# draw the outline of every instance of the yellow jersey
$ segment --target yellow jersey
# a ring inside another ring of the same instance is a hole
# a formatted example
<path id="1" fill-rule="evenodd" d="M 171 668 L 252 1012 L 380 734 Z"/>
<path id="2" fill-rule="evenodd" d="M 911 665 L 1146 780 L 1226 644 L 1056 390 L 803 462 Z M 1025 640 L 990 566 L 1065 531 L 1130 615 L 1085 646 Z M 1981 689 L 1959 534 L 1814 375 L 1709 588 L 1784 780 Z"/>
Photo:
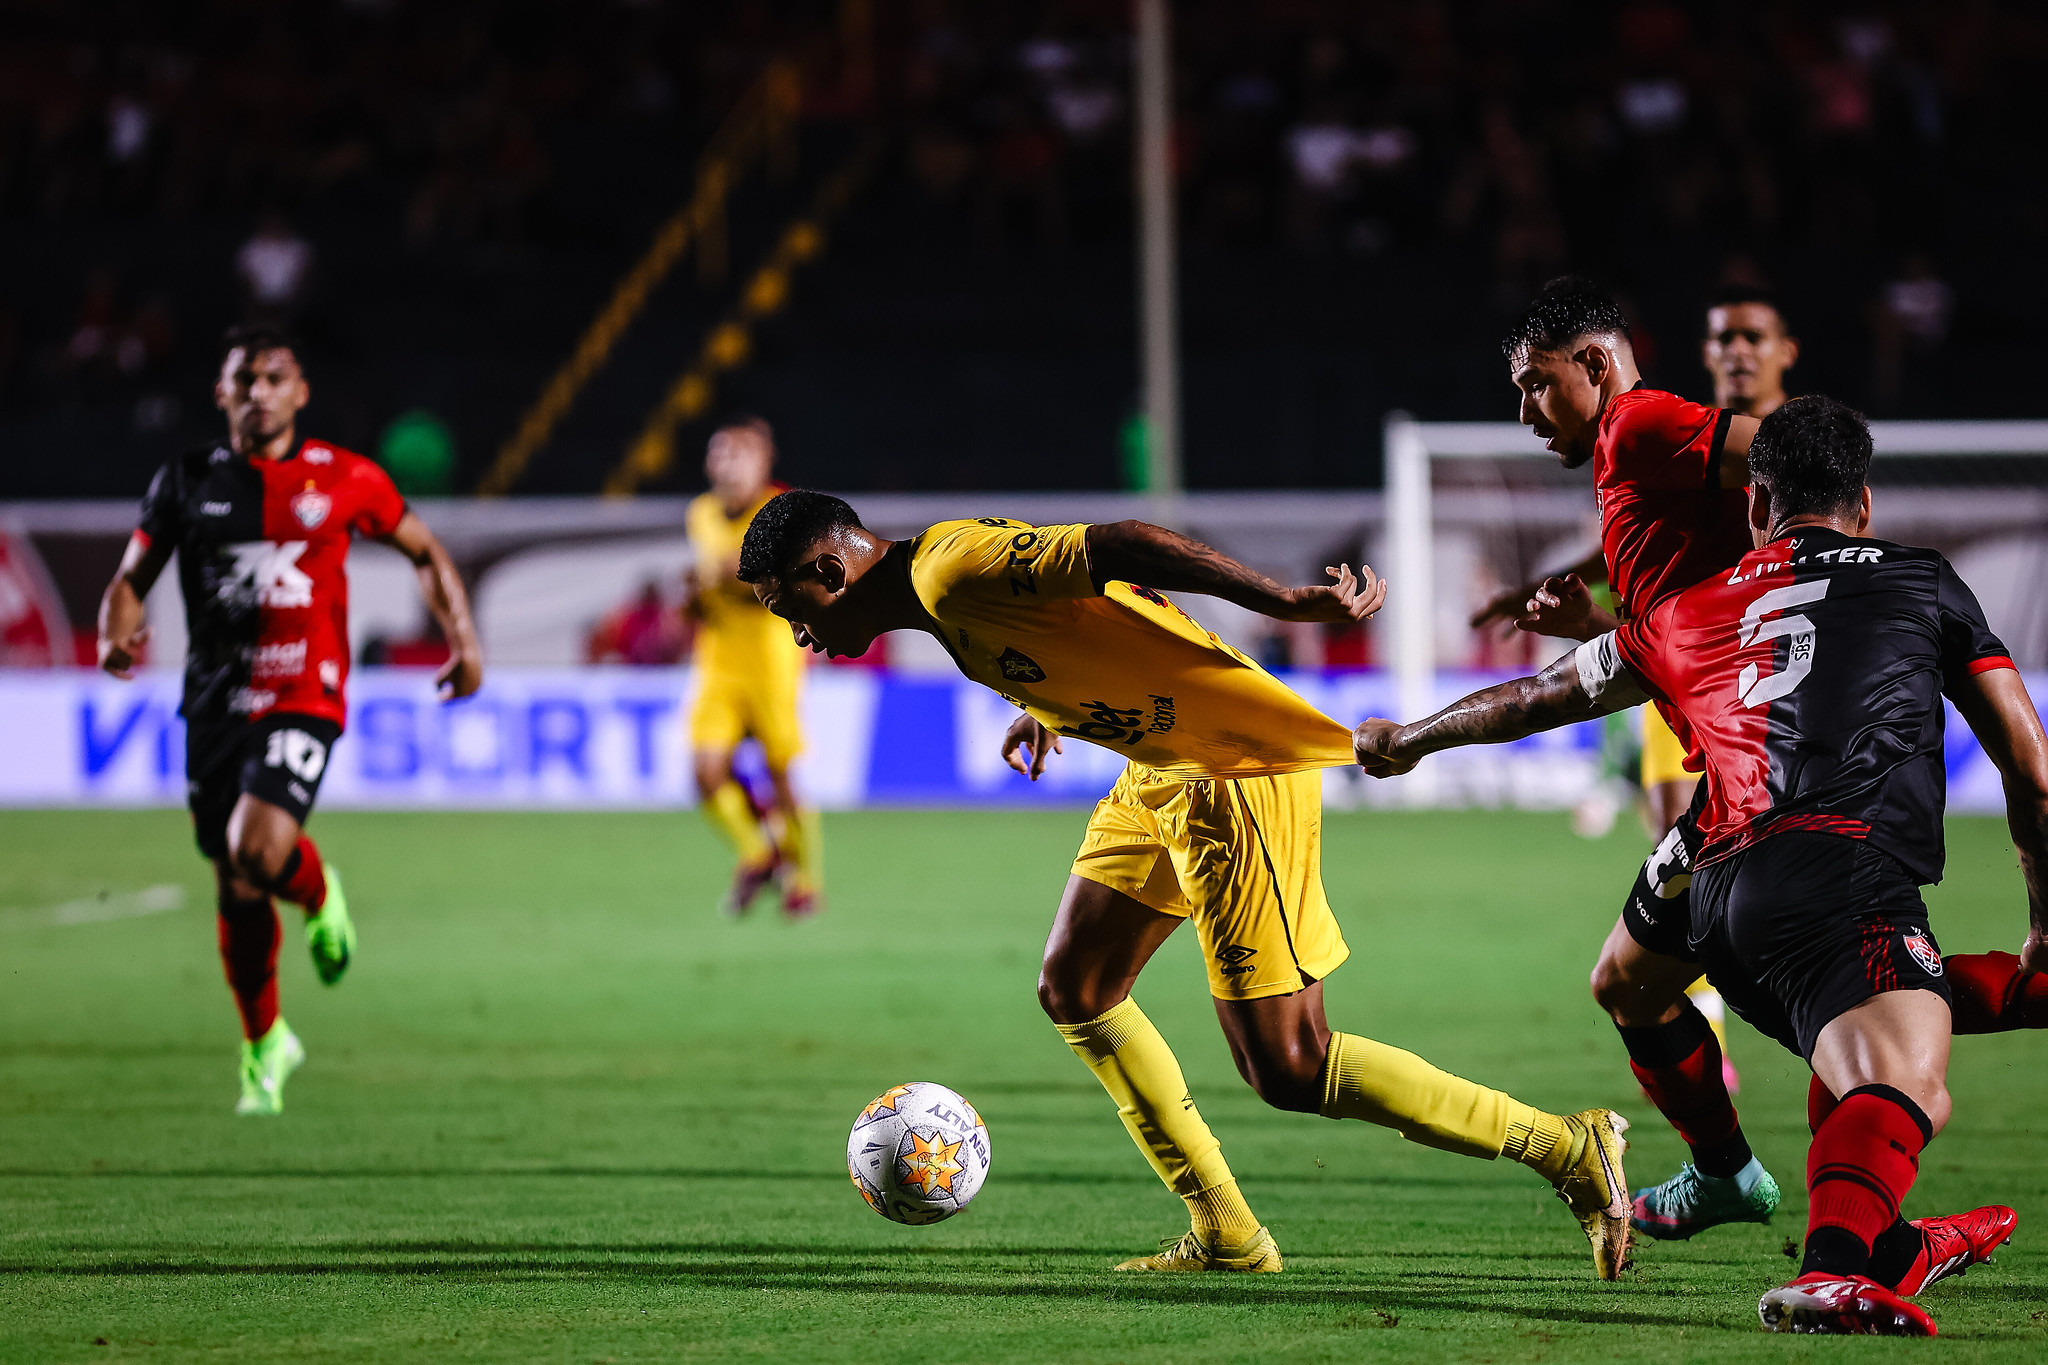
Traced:
<path id="1" fill-rule="evenodd" d="M 770 488 L 738 517 L 729 517 L 717 495 L 708 492 L 693 499 L 686 512 L 686 530 L 694 555 L 699 623 L 694 654 L 699 669 L 723 675 L 742 675 L 768 683 L 797 676 L 804 665 L 804 651 L 795 643 L 788 624 L 760 605 L 751 586 L 736 578 L 741 543 L 754 516 L 780 489 Z"/>
<path id="2" fill-rule="evenodd" d="M 1098 595 L 1090 576 L 1084 524 L 1041 527 L 998 517 L 933 525 L 912 542 L 908 571 L 920 602 L 942 628 L 942 638 L 964 674 L 1006 696 L 1058 734 L 1089 740 L 1168 777 L 1191 779 L 1278 775 L 1354 762 L 1350 732 L 1149 588 L 1113 581 Z"/>

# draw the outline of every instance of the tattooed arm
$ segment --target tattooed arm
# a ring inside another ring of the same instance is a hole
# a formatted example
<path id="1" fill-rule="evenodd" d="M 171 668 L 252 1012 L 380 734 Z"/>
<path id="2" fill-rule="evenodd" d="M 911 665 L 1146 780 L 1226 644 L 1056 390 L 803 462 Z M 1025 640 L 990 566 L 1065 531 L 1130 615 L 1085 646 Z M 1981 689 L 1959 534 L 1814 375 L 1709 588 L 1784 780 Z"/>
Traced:
<path id="1" fill-rule="evenodd" d="M 1355 753 L 1361 766 L 1373 777 L 1391 777 L 1410 771 L 1421 757 L 1438 750 L 1469 745 L 1507 742 L 1582 720 L 1605 715 L 1649 700 L 1649 695 L 1618 658 L 1611 633 L 1595 639 L 1559 659 L 1536 676 L 1517 679 L 1471 694 L 1427 719 L 1405 725 L 1376 718 L 1363 721 L 1354 732 Z"/>
<path id="2" fill-rule="evenodd" d="M 1134 519 L 1121 522 L 1091 524 L 1086 533 L 1092 580 L 1099 592 L 1110 581 L 1120 581 L 1166 591 L 1195 593 L 1218 597 L 1272 618 L 1293 621 L 1340 622 L 1365 620 L 1376 612 L 1384 600 L 1387 585 L 1364 565 L 1356 575 L 1348 564 L 1327 568 L 1333 585 L 1289 588 L 1180 533 Z"/>

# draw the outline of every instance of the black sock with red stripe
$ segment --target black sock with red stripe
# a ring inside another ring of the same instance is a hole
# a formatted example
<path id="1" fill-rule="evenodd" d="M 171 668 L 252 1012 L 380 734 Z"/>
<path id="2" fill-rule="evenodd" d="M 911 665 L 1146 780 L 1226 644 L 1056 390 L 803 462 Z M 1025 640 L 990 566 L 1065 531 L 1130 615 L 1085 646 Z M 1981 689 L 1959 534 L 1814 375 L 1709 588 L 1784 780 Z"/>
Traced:
<path id="1" fill-rule="evenodd" d="M 324 904 L 326 893 L 324 865 L 318 849 L 310 839 L 302 834 L 287 859 L 273 888 L 276 895 L 300 906 L 309 916 L 317 914 Z"/>
<path id="2" fill-rule="evenodd" d="M 1617 1027 L 1629 1054 L 1632 1071 L 1648 1096 L 1691 1148 L 1694 1165 L 1703 1175 L 1726 1178 L 1740 1172 L 1753 1158 L 1725 1084 L 1719 1043 L 1703 1013 L 1687 998 L 1677 1019 L 1651 1027 Z"/>
<path id="3" fill-rule="evenodd" d="M 2018 955 L 2002 951 L 1974 954 L 1957 954 L 1944 959 L 1944 970 L 1952 991 L 1953 1034 L 1982 1034 L 2048 1027 L 2048 974 L 2021 975 Z"/>
<path id="4" fill-rule="evenodd" d="M 1802 1274 L 1870 1275 L 1874 1244 L 1900 1221 L 1900 1203 L 1916 1179 L 1919 1154 L 1932 1136 L 1931 1123 L 1915 1101 L 1891 1086 L 1869 1085 L 1848 1092 L 1821 1124 L 1810 1148 L 1808 1164 L 1809 1220 Z"/>

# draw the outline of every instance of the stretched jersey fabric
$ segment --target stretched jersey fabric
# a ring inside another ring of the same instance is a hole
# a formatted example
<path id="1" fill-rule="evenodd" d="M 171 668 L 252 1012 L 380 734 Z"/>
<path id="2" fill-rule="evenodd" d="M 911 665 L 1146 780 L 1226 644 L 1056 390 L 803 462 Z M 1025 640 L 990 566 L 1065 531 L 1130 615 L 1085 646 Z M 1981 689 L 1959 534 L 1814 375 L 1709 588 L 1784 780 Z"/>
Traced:
<path id="1" fill-rule="evenodd" d="M 795 643 L 788 624 L 761 606 L 751 586 L 736 579 L 739 552 L 746 531 L 759 510 L 783 488 L 774 484 L 737 517 L 730 516 L 714 493 L 701 494 L 687 506 L 686 529 L 695 557 L 700 623 L 695 649 L 698 668 L 718 675 L 773 682 L 797 679 L 803 666 L 803 651 Z"/>
<path id="2" fill-rule="evenodd" d="M 161 467 L 145 496 L 136 537 L 146 544 L 176 549 L 189 638 L 181 714 L 195 722 L 258 717 L 276 710 L 346 722 L 344 687 L 349 665 L 346 557 L 353 535 L 384 536 L 397 529 L 407 505 L 385 472 L 371 460 L 330 444 L 306 440 L 287 460 L 248 460 L 223 446 L 185 453 Z"/>
<path id="3" fill-rule="evenodd" d="M 965 675 L 999 692 L 1059 734 L 1090 740 L 1165 776 L 1189 779 L 1278 775 L 1353 762 L 1350 730 L 1321 713 L 1239 651 L 1227 645 L 1150 588 L 1112 581 L 1098 594 L 1090 575 L 1084 524 L 1042 527 L 1000 517 L 935 524 L 912 542 L 909 572 L 919 600 L 942 627 L 944 641 Z"/>
<path id="4" fill-rule="evenodd" d="M 1975 673 L 2014 666 L 1968 587 L 1939 553 L 1815 528 L 1802 528 L 1745 557 L 1731 570 L 1657 603 L 1648 614 L 1581 648 L 1580 675 L 1595 692 L 1623 665 L 1655 696 L 1680 708 L 1705 752 L 1710 791 L 1699 820 L 1704 845 L 1694 868 L 1708 866 L 1771 834 L 1804 830 L 1872 840 L 1924 883 L 1942 875 L 1945 792 L 1943 699 Z"/>
<path id="5" fill-rule="evenodd" d="M 1666 392 L 1639 387 L 1610 401 L 1599 425 L 1593 460 L 1604 556 L 1611 586 L 1626 617 L 1639 617 L 1660 598 L 1728 568 L 1752 549 L 1744 491 L 1720 487 L 1719 463 L 1731 415 L 1727 410 L 1704 407 Z"/>

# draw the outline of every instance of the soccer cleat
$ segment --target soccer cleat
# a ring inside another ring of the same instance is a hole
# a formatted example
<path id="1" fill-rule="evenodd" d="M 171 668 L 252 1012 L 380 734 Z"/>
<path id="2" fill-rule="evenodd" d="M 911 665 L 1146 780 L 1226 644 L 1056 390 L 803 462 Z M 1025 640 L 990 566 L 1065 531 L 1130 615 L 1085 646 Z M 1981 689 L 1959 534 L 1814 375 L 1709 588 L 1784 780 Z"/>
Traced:
<path id="1" fill-rule="evenodd" d="M 1162 1240 L 1160 1252 L 1125 1261 L 1113 1267 L 1115 1271 L 1181 1273 L 1190 1272 L 1278 1273 L 1283 1269 L 1280 1253 L 1270 1232 L 1263 1226 L 1235 1247 L 1211 1248 L 1192 1230 L 1175 1239 Z"/>
<path id="2" fill-rule="evenodd" d="M 1611 1110 L 1593 1109 L 1563 1118 L 1573 1138 L 1564 1175 L 1554 1182 L 1558 1197 L 1566 1203 L 1592 1245 L 1597 1275 L 1601 1280 L 1615 1280 L 1627 1262 L 1630 1242 L 1630 1206 L 1622 1158 L 1627 1146 L 1623 1136 L 1629 1125 L 1626 1119 Z"/>
<path id="3" fill-rule="evenodd" d="M 321 910 L 306 921 L 306 934 L 314 968 L 321 981 L 328 985 L 336 984 L 346 972 L 351 962 L 356 936 L 339 876 L 332 863 L 324 863 L 325 894 Z"/>
<path id="4" fill-rule="evenodd" d="M 1763 1295 L 1758 1308 L 1761 1324 L 1766 1331 L 1823 1334 L 1865 1334 L 1899 1336 L 1936 1336 L 1936 1325 L 1923 1309 L 1867 1278 L 1814 1271 Z"/>
<path id="5" fill-rule="evenodd" d="M 242 1045 L 241 1064 L 242 1092 L 235 1111 L 238 1116 L 273 1116 L 281 1113 L 283 1084 L 305 1059 L 304 1046 L 280 1016 L 262 1038 Z"/>
<path id="6" fill-rule="evenodd" d="M 1961 1276 L 1974 1265 L 1990 1263 L 1993 1251 L 2009 1242 L 2017 1223 L 2017 1213 L 2009 1207 L 1993 1205 L 1952 1216 L 1912 1220 L 1912 1225 L 1923 1234 L 1923 1250 L 1892 1292 L 1909 1299 L 1940 1280 Z"/>
<path id="7" fill-rule="evenodd" d="M 731 885 L 719 904 L 719 912 L 727 918 L 738 919 L 747 914 L 755 900 L 774 878 L 778 864 L 778 858 L 772 854 L 763 863 L 751 866 L 743 863 L 736 867 Z"/>
<path id="8" fill-rule="evenodd" d="M 783 913 L 787 919 L 794 920 L 808 919 L 821 912 L 824 907 L 822 895 L 813 888 L 785 888 L 782 897 Z"/>
<path id="9" fill-rule="evenodd" d="M 1635 1192 L 1631 1222 L 1636 1231 L 1663 1240 L 1683 1240 L 1712 1227 L 1735 1222 L 1768 1223 L 1780 1202 L 1780 1190 L 1773 1178 L 1753 1156 L 1749 1164 L 1733 1177 L 1706 1177 L 1690 1162 L 1665 1183 Z"/>

